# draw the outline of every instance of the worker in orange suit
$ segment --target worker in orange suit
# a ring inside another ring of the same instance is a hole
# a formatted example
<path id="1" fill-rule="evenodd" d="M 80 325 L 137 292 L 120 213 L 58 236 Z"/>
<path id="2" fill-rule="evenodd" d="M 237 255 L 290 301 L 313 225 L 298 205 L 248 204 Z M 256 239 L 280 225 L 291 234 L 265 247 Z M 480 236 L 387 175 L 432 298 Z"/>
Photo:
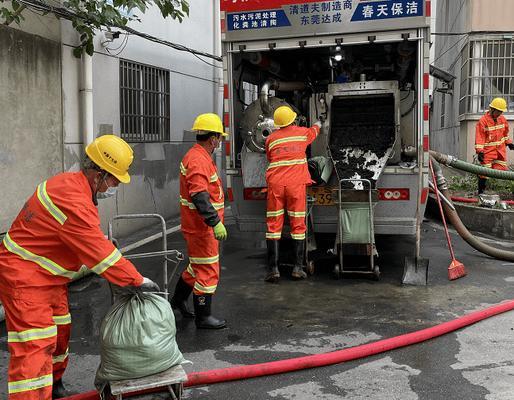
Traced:
<path id="1" fill-rule="evenodd" d="M 139 274 L 133 264 L 126 260 L 101 231 L 96 199 L 113 195 L 120 182 L 127 183 L 131 180 L 127 171 L 133 159 L 133 152 L 128 144 L 116 136 L 107 135 L 98 138 L 88 145 L 82 171 L 74 173 L 61 173 L 39 184 L 34 194 L 28 199 L 0 244 L 0 299 L 5 309 L 10 357 L 8 375 L 8 391 L 10 400 L 50 400 L 69 396 L 62 383 L 62 377 L 68 362 L 68 344 L 71 327 L 71 317 L 69 312 L 67 286 L 83 265 L 112 283 L 121 286 L 138 286 L 158 290 L 157 284 Z"/>
<path id="2" fill-rule="evenodd" d="M 285 212 L 289 216 L 291 235 L 294 245 L 294 266 L 291 277 L 296 280 L 305 279 L 307 274 L 303 271 L 303 260 L 305 248 L 306 216 L 306 186 L 312 183 L 308 168 L 306 156 L 306 149 L 316 138 L 319 134 L 322 122 L 318 121 L 310 128 L 296 126 L 295 122 L 297 115 L 289 106 L 281 106 L 274 111 L 274 124 L 281 129 L 275 131 L 266 139 L 265 146 L 267 158 L 269 162 L 266 174 L 267 188 L 267 230 L 266 237 L 268 256 L 268 272 L 265 278 L 267 282 L 275 283 L 280 279 L 279 264 L 279 243 L 283 226 Z"/>
<path id="3" fill-rule="evenodd" d="M 494 98 L 489 106 L 489 110 L 478 122 L 476 126 L 475 147 L 478 159 L 482 166 L 499 170 L 507 170 L 507 166 L 506 145 L 510 150 L 514 150 L 514 145 L 509 137 L 509 125 L 502 113 L 507 111 L 507 102 L 502 98 Z M 478 182 L 478 193 L 481 194 L 486 190 L 487 177 L 480 176 Z"/>
<path id="4" fill-rule="evenodd" d="M 219 329 L 226 326 L 226 321 L 211 315 L 212 298 L 217 288 L 220 273 L 219 260 L 219 241 L 227 239 L 227 232 L 223 223 L 224 215 L 224 194 L 221 180 L 212 157 L 213 151 L 219 147 L 223 137 L 228 136 L 224 131 L 222 122 L 218 115 L 211 113 L 206 113 L 198 116 L 194 122 L 192 130 L 196 133 L 196 144 L 186 153 L 180 165 L 180 186 L 181 230 L 186 241 L 190 264 L 182 274 L 177 284 L 171 303 L 173 307 L 178 309 L 185 318 L 195 318 L 196 327 L 202 329 Z M 194 313 L 187 309 L 187 300 L 193 291 Z"/>

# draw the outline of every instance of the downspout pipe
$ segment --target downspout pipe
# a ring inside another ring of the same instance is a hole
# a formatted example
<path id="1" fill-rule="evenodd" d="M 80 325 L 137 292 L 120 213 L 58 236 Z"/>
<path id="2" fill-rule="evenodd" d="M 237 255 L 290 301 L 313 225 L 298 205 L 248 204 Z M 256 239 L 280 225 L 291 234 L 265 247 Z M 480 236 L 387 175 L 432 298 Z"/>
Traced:
<path id="1" fill-rule="evenodd" d="M 84 53 L 82 56 L 81 71 L 80 97 L 81 103 L 81 113 L 83 142 L 84 148 L 94 140 L 94 129 L 93 106 L 93 66 L 92 57 Z"/>
<path id="2" fill-rule="evenodd" d="M 444 212 L 460 236 L 472 247 L 480 252 L 496 259 L 507 261 L 514 261 L 514 252 L 496 248 L 488 245 L 472 235 L 462 222 L 454 208 L 453 211 L 448 204 L 443 203 Z M 451 198 L 448 188 L 447 182 L 442 172 L 441 166 L 436 159 L 432 156 L 432 162 L 437 182 L 438 187 L 441 192 L 447 199 Z M 508 172 L 506 171 L 498 171 L 487 168 L 480 167 L 460 161 L 460 163 L 467 164 L 484 170 L 488 170 L 498 172 Z M 482 174 L 481 170 L 479 173 Z"/>

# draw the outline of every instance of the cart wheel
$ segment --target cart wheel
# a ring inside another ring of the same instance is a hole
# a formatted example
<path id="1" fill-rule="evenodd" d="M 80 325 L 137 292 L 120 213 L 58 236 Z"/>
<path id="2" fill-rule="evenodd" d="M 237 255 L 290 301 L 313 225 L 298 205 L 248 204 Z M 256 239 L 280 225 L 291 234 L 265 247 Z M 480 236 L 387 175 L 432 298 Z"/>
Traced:
<path id="1" fill-rule="evenodd" d="M 341 278 L 341 269 L 339 264 L 335 264 L 332 271 L 332 275 L 333 279 L 337 280 Z"/>
<path id="2" fill-rule="evenodd" d="M 315 270 L 314 262 L 313 260 L 309 260 L 307 264 L 307 266 L 306 271 L 308 275 L 313 275 Z"/>
<path id="3" fill-rule="evenodd" d="M 377 281 L 380 279 L 380 270 L 378 265 L 376 265 L 374 266 L 373 275 L 374 273 L 373 278 L 376 282 Z"/>

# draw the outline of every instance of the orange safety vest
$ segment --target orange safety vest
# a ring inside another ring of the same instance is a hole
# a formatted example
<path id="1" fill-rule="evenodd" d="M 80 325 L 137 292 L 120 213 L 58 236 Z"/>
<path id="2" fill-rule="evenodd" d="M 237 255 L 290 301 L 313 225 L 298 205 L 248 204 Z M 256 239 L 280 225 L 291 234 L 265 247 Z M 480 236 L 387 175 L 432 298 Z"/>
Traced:
<path id="1" fill-rule="evenodd" d="M 509 137 L 509 126 L 507 121 L 503 115 L 500 115 L 495 121 L 488 112 L 479 120 L 476 126 L 475 147 L 477 153 L 483 152 L 485 159 L 490 160 L 499 159 L 506 160 L 506 144 L 512 143 L 512 141 Z"/>
<path id="2" fill-rule="evenodd" d="M 309 174 L 306 155 L 306 148 L 316 139 L 321 129 L 316 125 L 309 128 L 290 125 L 273 132 L 266 140 L 265 145 L 267 158 L 269 162 L 266 174 L 266 180 L 268 184 L 274 184 L 286 186 L 288 185 L 309 184 L 313 182 Z"/>
<path id="3" fill-rule="evenodd" d="M 121 286 L 133 285 L 140 286 L 143 279 L 131 262 L 123 258 L 119 250 L 106 238 L 101 230 L 98 212 L 92 200 L 92 191 L 85 175 L 81 172 L 75 173 L 61 173 L 40 184 L 35 192 L 28 200 L 16 218 L 0 245 L 0 290 L 24 287 L 63 285 L 71 281 L 83 265 L 115 284 Z"/>
<path id="4" fill-rule="evenodd" d="M 217 211 L 221 221 L 223 221 L 224 215 L 224 194 L 221 179 L 219 178 L 216 166 L 210 154 L 199 144 L 195 144 L 185 155 L 180 164 L 180 186 L 181 230 L 185 233 L 193 233 L 198 235 L 211 233 L 213 229 L 205 223 L 192 201 L 191 195 L 202 192 L 208 192 L 210 197 L 210 202 Z"/>

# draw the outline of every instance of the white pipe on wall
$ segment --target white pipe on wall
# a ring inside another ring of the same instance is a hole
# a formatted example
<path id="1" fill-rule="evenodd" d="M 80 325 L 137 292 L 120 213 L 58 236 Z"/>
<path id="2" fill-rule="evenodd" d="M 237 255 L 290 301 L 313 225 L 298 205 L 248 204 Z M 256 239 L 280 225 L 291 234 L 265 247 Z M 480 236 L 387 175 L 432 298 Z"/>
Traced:
<path id="1" fill-rule="evenodd" d="M 213 112 L 219 115 L 223 118 L 223 87 L 222 70 L 221 68 L 213 67 L 213 82 L 214 80 L 213 89 Z M 221 36 L 220 13 L 220 0 L 214 0 L 213 3 L 213 54 L 221 57 Z M 221 171 L 222 167 L 222 151 L 221 149 L 215 152 L 215 160 L 218 171 Z M 214 65 L 219 65 L 215 60 Z"/>
<path id="2" fill-rule="evenodd" d="M 93 66 L 92 57 L 86 54 L 82 54 L 82 68 L 80 92 L 81 102 L 82 131 L 84 148 L 94 140 L 94 130 L 93 107 Z"/>

